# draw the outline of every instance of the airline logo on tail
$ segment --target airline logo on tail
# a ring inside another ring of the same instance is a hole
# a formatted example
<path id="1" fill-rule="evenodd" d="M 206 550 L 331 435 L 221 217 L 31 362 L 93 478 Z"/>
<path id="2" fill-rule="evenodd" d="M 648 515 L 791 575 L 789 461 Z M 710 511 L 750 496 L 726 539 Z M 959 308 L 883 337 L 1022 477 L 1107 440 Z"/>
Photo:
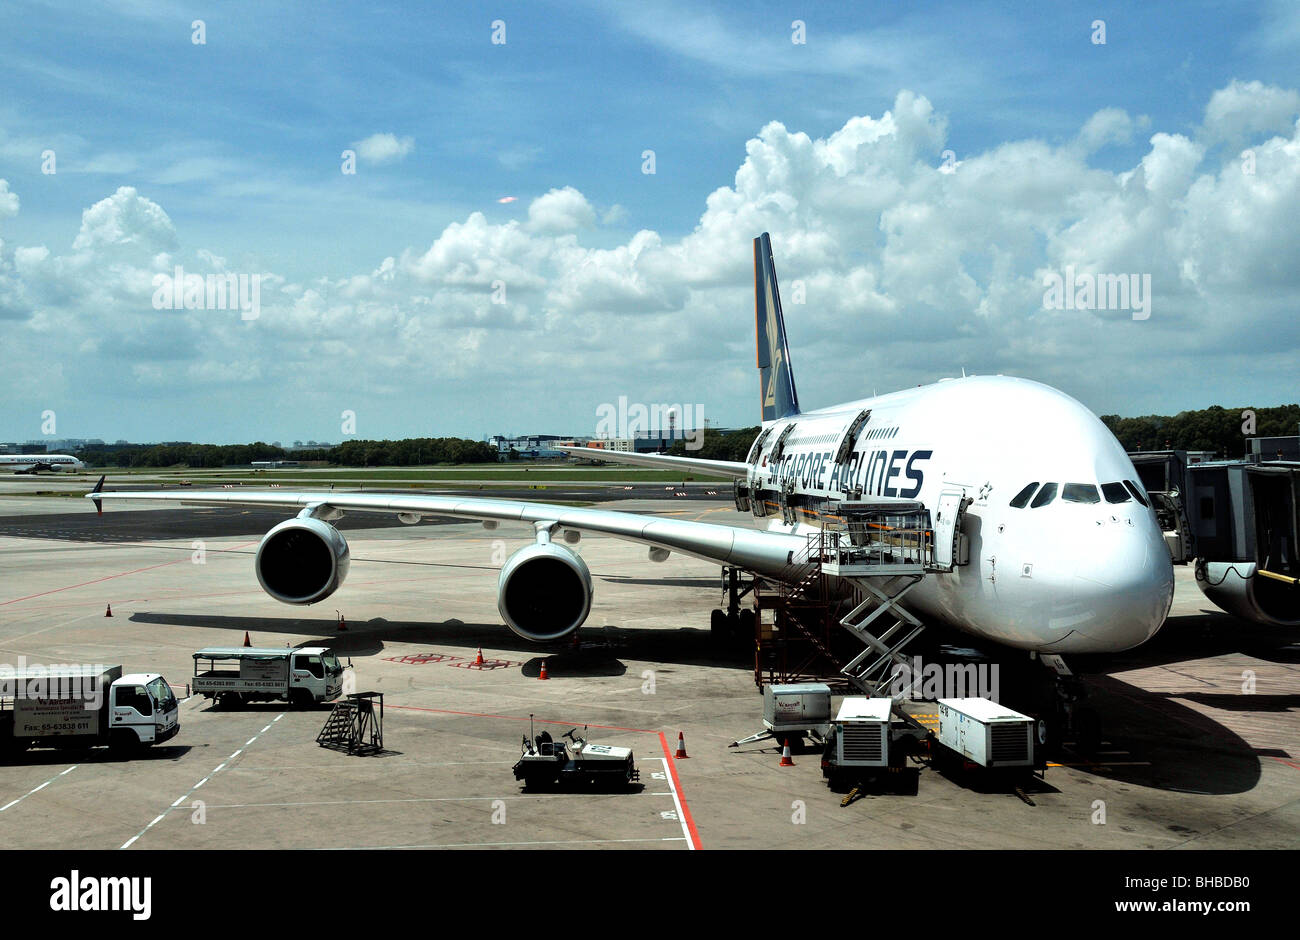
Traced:
<path id="1" fill-rule="evenodd" d="M 769 235 L 764 233 L 754 240 L 755 269 L 756 329 L 757 365 L 760 371 L 760 387 L 763 421 L 773 420 L 800 413 L 793 377 Z"/>

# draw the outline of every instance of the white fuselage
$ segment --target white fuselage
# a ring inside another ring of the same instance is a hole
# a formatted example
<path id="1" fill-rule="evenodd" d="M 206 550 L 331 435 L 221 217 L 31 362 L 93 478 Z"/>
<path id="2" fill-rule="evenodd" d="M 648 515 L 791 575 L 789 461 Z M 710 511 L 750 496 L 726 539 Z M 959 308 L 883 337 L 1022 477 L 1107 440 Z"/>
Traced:
<path id="1" fill-rule="evenodd" d="M 25 454 L 23 455 L 0 455 L 0 469 L 6 469 L 16 471 L 44 470 L 72 472 L 84 469 L 84 463 L 76 457 L 59 454 Z"/>
<path id="2" fill-rule="evenodd" d="M 1173 564 L 1152 510 L 1132 495 L 1132 489 L 1101 486 L 1127 481 L 1146 499 L 1135 469 L 1118 441 L 1091 411 L 1062 392 L 1029 380 L 993 375 L 950 380 L 766 423 L 772 429 L 750 465 L 751 490 L 778 491 L 783 483 L 793 502 L 799 497 L 842 499 L 882 496 L 920 500 L 934 514 L 942 495 L 956 492 L 972 498 L 962 528 L 969 541 L 969 564 L 927 576 L 908 595 L 909 605 L 964 631 L 1015 647 L 1054 653 L 1106 652 L 1126 649 L 1148 640 L 1162 625 L 1173 601 Z M 836 451 L 850 423 L 866 408 L 872 412 L 847 460 L 835 463 Z M 1009 503 L 1031 483 L 1056 483 L 1055 498 L 1017 509 Z M 771 528 L 794 532 L 818 527 L 816 513 L 808 512 L 793 527 L 778 521 Z M 769 459 L 782 430 L 794 423 L 775 466 Z"/>

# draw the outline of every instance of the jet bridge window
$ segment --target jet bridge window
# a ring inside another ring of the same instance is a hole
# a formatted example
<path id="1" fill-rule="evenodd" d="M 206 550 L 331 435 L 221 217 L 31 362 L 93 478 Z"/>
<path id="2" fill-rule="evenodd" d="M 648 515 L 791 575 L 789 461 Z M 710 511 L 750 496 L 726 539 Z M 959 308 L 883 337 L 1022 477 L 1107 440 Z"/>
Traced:
<path id="1" fill-rule="evenodd" d="M 1031 508 L 1038 508 L 1052 502 L 1055 498 L 1057 493 L 1058 487 L 1057 483 L 1052 482 L 1045 484 L 1032 501 Z"/>
<path id="2" fill-rule="evenodd" d="M 1033 482 L 1024 487 L 1010 502 L 1011 508 L 1024 508 L 1028 503 L 1030 498 L 1039 485 L 1039 482 Z"/>
<path id="3" fill-rule="evenodd" d="M 1149 508 L 1149 504 L 1147 500 L 1133 482 L 1125 480 L 1124 484 L 1140 504 Z"/>
<path id="4" fill-rule="evenodd" d="M 1099 503 L 1100 499 L 1096 485 L 1091 484 L 1077 483 L 1066 483 L 1062 492 L 1062 499 L 1065 501 L 1092 504 Z"/>
<path id="5" fill-rule="evenodd" d="M 1132 499 L 1122 483 L 1119 482 L 1103 483 L 1100 488 L 1108 503 L 1116 504 L 1126 502 Z"/>

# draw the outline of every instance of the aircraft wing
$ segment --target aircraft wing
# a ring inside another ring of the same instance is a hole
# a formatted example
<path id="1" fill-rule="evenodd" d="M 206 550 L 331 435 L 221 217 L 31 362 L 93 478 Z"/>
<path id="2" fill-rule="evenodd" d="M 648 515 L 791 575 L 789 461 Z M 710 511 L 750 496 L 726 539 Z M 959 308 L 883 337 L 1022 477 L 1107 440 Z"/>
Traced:
<path id="1" fill-rule="evenodd" d="M 100 490 L 103 480 L 87 497 L 99 505 L 101 500 L 177 502 L 189 506 L 255 506 L 293 510 L 327 521 L 349 511 L 387 513 L 413 517 L 449 517 L 488 522 L 515 522 L 603 534 L 777 577 L 791 564 L 792 553 L 807 548 L 805 537 L 751 528 L 660 517 L 635 513 L 490 498 L 423 495 L 319 492 L 145 491 L 117 492 Z"/>
<path id="2" fill-rule="evenodd" d="M 559 446 L 552 448 L 571 455 L 596 460 L 662 469 L 688 471 L 744 479 L 750 466 L 745 462 L 717 460 L 658 454 L 641 454 L 607 450 L 596 448 Z"/>

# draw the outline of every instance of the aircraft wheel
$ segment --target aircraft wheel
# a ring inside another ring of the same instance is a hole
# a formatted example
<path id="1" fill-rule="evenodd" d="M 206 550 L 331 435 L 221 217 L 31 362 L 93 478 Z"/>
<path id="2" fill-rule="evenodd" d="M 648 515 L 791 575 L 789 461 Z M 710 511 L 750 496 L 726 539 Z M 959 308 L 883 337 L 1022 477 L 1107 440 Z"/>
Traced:
<path id="1" fill-rule="evenodd" d="M 755 638 L 756 616 L 754 609 L 746 608 L 739 612 L 735 635 L 738 644 L 742 649 L 749 650 L 754 649 Z"/>
<path id="2" fill-rule="evenodd" d="M 1083 756 L 1094 757 L 1100 749 L 1101 743 L 1101 722 L 1100 717 L 1096 711 L 1090 708 L 1086 708 L 1079 711 L 1076 722 L 1076 743 Z"/>
<path id="3" fill-rule="evenodd" d="M 710 630 L 712 638 L 718 642 L 722 642 L 726 640 L 728 633 L 728 619 L 726 613 L 720 609 L 713 609 L 710 618 Z"/>

